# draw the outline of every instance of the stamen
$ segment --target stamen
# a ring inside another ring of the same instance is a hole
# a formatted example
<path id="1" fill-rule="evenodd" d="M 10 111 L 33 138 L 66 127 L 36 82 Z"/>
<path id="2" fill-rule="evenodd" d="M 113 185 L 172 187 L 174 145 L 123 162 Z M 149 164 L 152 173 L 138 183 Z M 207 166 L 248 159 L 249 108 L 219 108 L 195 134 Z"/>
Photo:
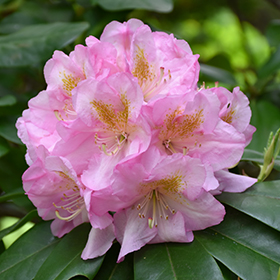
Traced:
<path id="1" fill-rule="evenodd" d="M 54 207 L 57 208 L 55 212 L 57 217 L 62 220 L 69 221 L 73 220 L 84 208 L 85 207 L 84 200 L 80 195 L 79 190 L 79 188 L 75 185 L 73 185 L 71 189 L 72 189 L 73 193 L 69 194 L 63 193 L 63 197 L 61 197 L 61 199 L 62 205 L 58 205 L 53 202 Z M 70 215 L 65 217 L 61 216 L 58 209 L 62 209 L 63 210 L 67 211 Z"/>
<path id="2" fill-rule="evenodd" d="M 152 218 L 148 218 L 148 222 L 149 228 L 151 228 L 152 229 L 154 225 L 154 220 Z"/>
<path id="3" fill-rule="evenodd" d="M 153 190 L 153 196 L 152 194 L 153 202 L 153 206 L 152 219 L 150 218 L 148 219 L 149 227 L 152 228 L 153 228 L 154 224 L 156 224 L 157 226 L 156 219 L 156 197 L 155 190 Z"/>
<path id="4" fill-rule="evenodd" d="M 54 113 L 56 117 L 60 122 L 61 120 L 64 121 L 64 120 L 59 112 L 60 111 L 55 110 Z"/>
<path id="5" fill-rule="evenodd" d="M 56 216 L 61 220 L 67 221 L 68 222 L 74 219 L 82 210 L 83 209 L 80 209 L 78 210 L 71 215 L 67 217 L 63 217 L 60 215 L 58 210 L 55 211 Z"/>
<path id="6" fill-rule="evenodd" d="M 164 139 L 163 144 L 167 150 L 168 149 L 170 152 L 175 153 L 176 153 L 176 151 L 172 145 L 171 142 L 170 138 L 169 140 L 165 140 Z"/>
<path id="7" fill-rule="evenodd" d="M 99 137 L 96 132 L 95 137 L 95 144 L 98 145 L 99 145 L 100 150 L 102 150 L 106 155 L 111 156 L 112 156 L 118 153 L 121 149 L 125 143 L 125 141 L 128 137 L 128 133 L 124 132 L 123 133 L 117 136 L 118 135 L 114 135 L 107 137 Z"/>
<path id="8" fill-rule="evenodd" d="M 163 218 L 163 216 L 166 221 L 169 217 L 167 212 L 174 214 L 177 212 L 173 209 L 171 210 L 168 205 L 165 199 L 163 194 L 161 194 L 159 190 L 155 189 L 152 189 L 144 198 L 142 202 L 141 202 L 137 205 L 137 209 L 138 211 L 142 210 L 142 211 L 138 213 L 139 218 L 145 218 L 147 213 L 151 206 L 152 208 L 152 216 L 148 218 L 148 227 L 152 229 L 155 225 L 155 227 L 159 226 L 157 221 L 158 217 Z M 152 199 L 152 204 L 150 207 L 150 202 Z"/>

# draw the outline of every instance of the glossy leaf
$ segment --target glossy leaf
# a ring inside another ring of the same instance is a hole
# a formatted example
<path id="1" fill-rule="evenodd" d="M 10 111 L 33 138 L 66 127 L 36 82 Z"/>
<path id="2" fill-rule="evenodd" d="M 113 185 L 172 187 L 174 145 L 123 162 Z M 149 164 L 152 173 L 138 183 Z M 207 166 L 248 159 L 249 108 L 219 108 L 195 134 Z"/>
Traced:
<path id="1" fill-rule="evenodd" d="M 274 74 L 278 71 L 279 71 L 280 65 L 280 47 L 279 45 L 275 52 L 271 55 L 270 59 L 268 60 L 266 64 L 265 64 L 260 68 L 258 73 L 260 78 L 264 78 Z"/>
<path id="2" fill-rule="evenodd" d="M 7 140 L 17 144 L 22 144 L 22 143 L 18 137 L 17 135 L 17 131 L 15 127 L 15 120 L 13 123 L 10 119 L 6 120 L 3 118 L 0 122 L 0 136 L 1 136 Z"/>
<path id="3" fill-rule="evenodd" d="M 8 234 L 12 233 L 13 232 L 23 226 L 26 222 L 30 221 L 34 218 L 38 217 L 37 211 L 38 210 L 34 209 L 13 225 L 0 231 L 0 239 L 1 239 Z"/>
<path id="4" fill-rule="evenodd" d="M 49 280 L 56 280 L 69 279 L 74 276 L 79 275 L 83 275 L 91 279 L 95 276 L 101 265 L 104 258 L 105 257 L 101 257 L 90 260 L 85 261 L 81 259 L 81 254 L 86 244 L 89 231 L 90 231 L 90 224 L 83 224 L 78 227 L 74 229 L 68 234 L 62 238 L 60 242 L 52 252 L 43 264 L 36 275 L 35 280 L 42 280 L 40 279 Z"/>
<path id="5" fill-rule="evenodd" d="M 11 67 L 35 65 L 50 57 L 52 53 L 55 49 L 60 49 L 72 42 L 84 31 L 89 27 L 88 23 L 79 22 L 81 23 L 55 23 L 34 25 L 23 28 L 19 31 L 8 35 L 0 36 L 0 67 Z"/>
<path id="6" fill-rule="evenodd" d="M 218 196 L 217 195 L 217 199 L 224 203 L 233 207 L 251 216 L 272 227 L 280 231 L 280 217 L 279 213 L 280 199 L 280 180 L 276 181 L 270 181 L 258 183 L 249 188 L 248 190 L 242 193 L 224 193 Z"/>
<path id="7" fill-rule="evenodd" d="M 23 189 L 22 191 L 16 192 L 11 192 L 11 193 L 0 196 L 0 203 L 3 202 L 13 199 L 17 197 L 25 196 Z"/>
<path id="8" fill-rule="evenodd" d="M 168 243 L 151 245 L 147 245 L 139 251 L 135 252 L 134 267 L 135 280 L 167 280 L 174 279 L 178 280 L 199 279 L 209 280 L 216 279 L 214 280 L 224 279 L 218 265 L 209 253 L 202 246 L 199 241 L 195 240 L 193 242 L 188 244 L 184 243 Z"/>
<path id="9" fill-rule="evenodd" d="M 244 214 L 233 209 L 227 209 L 227 213 L 225 219 L 220 225 L 195 233 L 195 237 L 203 246 L 207 251 L 236 274 L 243 280 L 253 280 L 276 279 L 280 263 L 280 233 L 271 228 Z"/>
<path id="10" fill-rule="evenodd" d="M 257 128 L 256 132 L 253 134 L 253 138 L 251 142 L 246 148 L 257 151 L 262 153 L 264 151 L 264 147 L 266 147 L 268 138 L 271 131 L 275 133 L 280 126 L 280 110 L 270 102 L 262 100 L 258 102 L 252 101 L 250 104 L 252 110 L 252 114 L 251 123 L 253 125 Z"/>
<path id="11" fill-rule="evenodd" d="M 141 9 L 154 11 L 161 12 L 168 12 L 172 11 L 173 7 L 173 1 L 171 0 L 155 0 L 151 1 L 147 0 L 97 0 L 99 1 L 94 1 L 94 3 L 98 2 L 101 7 L 107 10 L 112 11 L 131 9 Z"/>
<path id="12" fill-rule="evenodd" d="M 59 241 L 60 240 L 56 238 L 51 234 L 50 227 L 50 222 L 44 222 L 35 226 L 27 232 L 13 244 L 10 248 L 0 255 L 0 279 L 14 279 L 29 280 L 34 278 L 37 272 L 45 260 Z"/>
<path id="13" fill-rule="evenodd" d="M 207 77 L 211 80 L 215 82 L 222 82 L 231 85 L 236 85 L 236 81 L 234 77 L 229 71 L 216 67 L 208 65 L 202 64 L 200 64 L 200 69 L 201 73 Z"/>
<path id="14" fill-rule="evenodd" d="M 99 279 L 106 280 L 129 280 L 134 279 L 133 272 L 133 254 L 130 254 L 125 257 L 125 260 L 119 263 L 116 263 L 120 248 L 120 247 L 119 243 L 115 243 L 107 253 L 100 269 L 94 279 L 99 280 Z"/>

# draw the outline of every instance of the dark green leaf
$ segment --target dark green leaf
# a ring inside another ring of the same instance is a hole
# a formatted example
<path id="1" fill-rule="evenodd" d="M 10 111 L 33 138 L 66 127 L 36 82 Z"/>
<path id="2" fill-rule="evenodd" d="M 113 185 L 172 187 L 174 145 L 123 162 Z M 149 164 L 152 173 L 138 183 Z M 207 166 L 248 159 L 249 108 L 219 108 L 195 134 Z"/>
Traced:
<path id="1" fill-rule="evenodd" d="M 14 243 L 13 243 L 11 247 L 2 254 L 0 256 L 0 279 L 14 279 L 29 280 L 34 278 L 37 272 L 45 260 L 51 252 L 59 240 L 52 235 L 50 229 L 50 222 L 43 222 L 35 226 L 27 232 Z"/>
<path id="2" fill-rule="evenodd" d="M 13 199 L 17 197 L 25 196 L 24 192 L 23 191 L 23 190 L 19 192 L 14 192 L 0 196 L 0 203 Z"/>
<path id="3" fill-rule="evenodd" d="M 22 143 L 18 137 L 17 135 L 17 131 L 15 126 L 15 122 L 13 122 L 9 120 L 2 119 L 0 122 L 0 136 L 1 136 L 7 140 L 17 144 L 22 144 Z"/>
<path id="4" fill-rule="evenodd" d="M 275 52 L 271 55 L 270 59 L 260 68 L 258 74 L 260 78 L 265 78 L 276 73 L 280 68 L 280 47 L 279 45 Z"/>
<path id="5" fill-rule="evenodd" d="M 0 157 L 1 157 L 5 155 L 9 152 L 9 148 L 7 144 L 2 142 L 1 140 L 0 145 Z"/>
<path id="6" fill-rule="evenodd" d="M 236 81 L 234 77 L 231 73 L 226 70 L 212 66 L 203 64 L 200 64 L 200 70 L 203 75 L 204 75 L 212 81 L 216 82 L 222 82 L 231 85 L 235 86 L 236 85 Z"/>
<path id="7" fill-rule="evenodd" d="M 103 8 L 107 10 L 113 11 L 131 9 L 141 9 L 154 11 L 161 12 L 168 12 L 172 11 L 173 7 L 173 1 L 171 0 L 155 0 L 151 1 L 147 0 L 98 0 L 99 5 Z M 97 1 L 92 2 L 96 4 Z"/>
<path id="8" fill-rule="evenodd" d="M 15 231 L 16 230 L 23 226 L 26 222 L 30 221 L 34 218 L 38 217 L 37 211 L 38 210 L 34 209 L 13 225 L 9 227 L 4 229 L 5 230 L 0 231 L 0 239 L 1 239 L 8 234 Z"/>
<path id="9" fill-rule="evenodd" d="M 253 125 L 257 128 L 256 132 L 253 134 L 253 138 L 251 142 L 247 148 L 253 150 L 263 153 L 264 149 L 267 145 L 268 138 L 271 131 L 275 133 L 280 126 L 280 110 L 270 102 L 263 100 L 257 102 L 253 101 L 250 105 L 252 110 L 252 114 L 251 123 Z"/>
<path id="10" fill-rule="evenodd" d="M 90 231 L 90 224 L 83 224 L 78 227 L 72 230 L 71 232 L 61 239 L 60 243 L 57 246 L 51 253 L 42 266 L 36 275 L 35 280 L 40 280 L 42 279 L 47 280 L 51 280 L 68 279 L 74 276 L 78 275 L 82 275 L 92 279 L 95 275 L 99 269 L 103 261 L 104 257 L 101 257 L 85 261 L 81 259 L 81 254 L 86 244 L 89 231 Z"/>
<path id="11" fill-rule="evenodd" d="M 208 252 L 230 269 L 242 279 L 247 280 L 253 280 L 276 279 L 280 262 L 280 233 L 271 228 L 244 214 L 233 209 L 227 209 L 227 213 L 224 221 L 219 225 L 209 229 L 195 233 L 195 236 Z"/>
<path id="12" fill-rule="evenodd" d="M 2 239 L 1 241 L 0 239 L 0 254 L 5 251 L 5 246 Z"/>
<path id="13" fill-rule="evenodd" d="M 280 20 L 278 19 L 274 19 L 269 25 L 266 31 L 266 36 L 269 42 L 272 47 L 276 47 L 280 46 L 280 35 L 279 37 L 280 31 Z"/>
<path id="14" fill-rule="evenodd" d="M 266 182 L 257 183 L 251 187 L 246 191 L 242 193 L 224 193 L 216 197 L 220 200 L 220 201 L 237 209 L 280 231 L 280 217 L 279 213 L 280 199 L 280 181 L 268 181 Z"/>
<path id="15" fill-rule="evenodd" d="M 163 244 L 147 245 L 139 251 L 135 252 L 134 270 L 135 278 L 137 280 L 169 280 L 173 279 L 180 280 L 194 279 L 213 280 L 224 279 L 218 265 L 212 257 L 196 239 L 193 242 L 188 244 L 184 243 L 167 243 Z"/>
<path id="16" fill-rule="evenodd" d="M 5 106 L 10 106 L 15 104 L 16 102 L 16 98 L 12 95 L 5 95 L 7 96 L 0 97 L 0 107 Z"/>
<path id="17" fill-rule="evenodd" d="M 106 280 L 129 280 L 134 279 L 133 272 L 133 256 L 132 254 L 126 255 L 125 260 L 120 263 L 116 263 L 120 248 L 120 245 L 116 242 L 107 253 L 100 269 L 94 279 L 99 280 L 99 279 Z"/>
<path id="18" fill-rule="evenodd" d="M 87 29 L 89 25 L 83 22 L 78 23 L 55 23 L 34 25 L 23 28 L 19 31 L 11 34 L 0 37 L 0 66 L 13 67 L 35 65 L 48 58 L 49 58 L 54 50 L 62 48 L 75 40 L 81 33 Z"/>

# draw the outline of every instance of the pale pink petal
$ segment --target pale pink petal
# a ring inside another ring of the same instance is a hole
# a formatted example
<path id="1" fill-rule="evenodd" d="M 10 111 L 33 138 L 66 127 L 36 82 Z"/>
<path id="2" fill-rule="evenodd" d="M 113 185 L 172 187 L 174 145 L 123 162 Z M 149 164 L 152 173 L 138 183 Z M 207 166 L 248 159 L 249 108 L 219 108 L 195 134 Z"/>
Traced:
<path id="1" fill-rule="evenodd" d="M 126 209 L 128 210 L 117 212 L 114 216 L 115 234 L 117 239 L 121 245 L 121 249 L 118 258 L 118 262 L 122 261 L 125 255 L 131 252 L 138 250 L 153 239 L 157 233 L 157 228 L 149 228 L 146 219 L 139 219 L 137 212 L 130 209 Z"/>
<path id="2" fill-rule="evenodd" d="M 158 226 L 158 232 L 156 236 L 149 242 L 149 244 L 167 242 L 192 242 L 194 238 L 193 233 L 190 231 L 186 231 L 185 227 L 185 223 L 183 215 L 179 212 L 175 214 L 167 220 L 163 219 L 159 219 Z"/>
<path id="3" fill-rule="evenodd" d="M 214 195 L 219 194 L 222 192 L 231 192 L 237 193 L 245 191 L 246 189 L 250 187 L 255 183 L 256 183 L 258 179 L 250 177 L 236 174 L 232 173 L 227 170 L 220 170 L 215 172 L 215 176 L 218 180 L 219 182 L 219 186 L 215 191 L 214 189 L 211 193 L 216 194 Z"/>
<path id="4" fill-rule="evenodd" d="M 88 240 L 86 246 L 83 251 L 81 256 L 83 260 L 95 258 L 103 255 L 109 250 L 112 245 L 113 241 L 115 238 L 113 225 L 112 224 L 110 225 L 104 229 L 92 228 L 89 234 Z"/>
<path id="5" fill-rule="evenodd" d="M 201 230 L 211 226 L 219 224 L 223 219 L 225 214 L 225 210 L 223 205 L 218 201 L 209 193 L 204 191 L 198 198 L 192 201 L 187 199 L 186 197 L 182 198 L 178 196 L 176 200 L 170 198 L 166 196 L 166 200 L 169 206 L 182 214 L 185 220 L 185 229 L 188 231 Z M 186 203 L 178 203 L 179 201 L 183 201 L 186 200 Z"/>

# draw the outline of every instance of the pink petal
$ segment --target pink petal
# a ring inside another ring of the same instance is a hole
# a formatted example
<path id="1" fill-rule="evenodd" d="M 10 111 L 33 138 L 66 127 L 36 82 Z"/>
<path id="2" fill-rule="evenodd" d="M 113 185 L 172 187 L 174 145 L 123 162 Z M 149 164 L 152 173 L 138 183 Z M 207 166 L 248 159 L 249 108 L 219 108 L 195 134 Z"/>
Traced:
<path id="1" fill-rule="evenodd" d="M 113 240 L 115 239 L 114 232 L 114 228 L 112 224 L 107 227 L 106 228 L 101 230 L 97 228 L 92 228 L 89 234 L 88 240 L 86 246 L 83 251 L 81 256 L 83 260 L 95 258 L 103 255 L 109 250 L 112 245 Z"/>

